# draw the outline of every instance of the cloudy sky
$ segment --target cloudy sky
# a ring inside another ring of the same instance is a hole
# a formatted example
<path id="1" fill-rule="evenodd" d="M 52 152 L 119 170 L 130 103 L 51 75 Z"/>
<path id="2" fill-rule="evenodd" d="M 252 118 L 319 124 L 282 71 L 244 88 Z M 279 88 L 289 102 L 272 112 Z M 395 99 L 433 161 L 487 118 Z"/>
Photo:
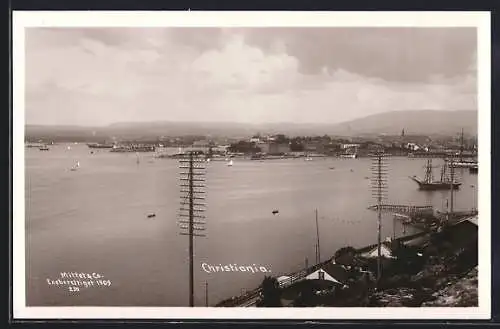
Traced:
<path id="1" fill-rule="evenodd" d="M 155 121 L 322 122 L 335 123 L 386 111 L 424 109 L 451 110 L 476 110 L 476 30 L 472 28 L 252 28 L 245 29 L 232 28 L 31 28 L 26 30 L 26 124 L 103 125 L 116 122 Z"/>

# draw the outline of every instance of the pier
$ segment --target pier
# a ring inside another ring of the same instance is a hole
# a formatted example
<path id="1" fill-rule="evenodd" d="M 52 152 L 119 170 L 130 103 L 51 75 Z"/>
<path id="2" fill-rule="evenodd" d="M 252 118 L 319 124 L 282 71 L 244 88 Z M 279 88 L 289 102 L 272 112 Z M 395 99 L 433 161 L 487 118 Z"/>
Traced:
<path id="1" fill-rule="evenodd" d="M 454 152 L 420 152 L 416 151 L 418 152 L 409 153 L 407 157 L 414 158 L 450 158 L 448 157 L 457 158 L 474 158 L 478 156 L 476 154 L 472 154 L 464 153 L 460 155 L 461 154 L 457 154 Z"/>
<path id="2" fill-rule="evenodd" d="M 432 206 L 421 206 L 407 205 L 387 204 L 383 204 L 380 206 L 382 212 L 385 212 L 397 214 L 402 214 L 410 216 L 434 216 L 434 210 Z M 379 205 L 373 205 L 367 208 L 374 211 L 378 210 Z"/>

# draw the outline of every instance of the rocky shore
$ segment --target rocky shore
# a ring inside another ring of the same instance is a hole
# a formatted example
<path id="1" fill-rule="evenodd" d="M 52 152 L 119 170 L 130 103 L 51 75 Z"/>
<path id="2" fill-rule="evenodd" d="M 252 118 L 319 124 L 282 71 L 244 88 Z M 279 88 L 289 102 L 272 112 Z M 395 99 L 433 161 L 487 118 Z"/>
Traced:
<path id="1" fill-rule="evenodd" d="M 478 307 L 478 271 L 476 266 L 475 268 L 454 283 L 450 282 L 448 287 L 436 292 L 432 295 L 432 300 L 423 303 L 422 306 L 437 307 Z"/>

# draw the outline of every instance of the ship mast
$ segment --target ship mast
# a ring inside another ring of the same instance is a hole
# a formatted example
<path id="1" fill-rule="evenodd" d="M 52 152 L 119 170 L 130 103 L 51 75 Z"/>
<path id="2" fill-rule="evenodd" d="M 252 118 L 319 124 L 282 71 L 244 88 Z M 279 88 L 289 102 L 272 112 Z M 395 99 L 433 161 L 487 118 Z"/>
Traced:
<path id="1" fill-rule="evenodd" d="M 448 166 L 447 159 L 444 159 L 444 165 L 442 166 L 441 173 L 441 182 L 447 181 L 446 180 L 446 167 Z"/>
<path id="2" fill-rule="evenodd" d="M 425 182 L 428 183 L 432 183 L 433 179 L 432 168 L 432 160 L 428 158 L 427 163 L 425 175 Z"/>
<path id="3" fill-rule="evenodd" d="M 464 137 L 463 128 L 461 129 L 460 146 L 460 162 L 464 161 L 463 160 L 463 156 L 464 142 Z"/>

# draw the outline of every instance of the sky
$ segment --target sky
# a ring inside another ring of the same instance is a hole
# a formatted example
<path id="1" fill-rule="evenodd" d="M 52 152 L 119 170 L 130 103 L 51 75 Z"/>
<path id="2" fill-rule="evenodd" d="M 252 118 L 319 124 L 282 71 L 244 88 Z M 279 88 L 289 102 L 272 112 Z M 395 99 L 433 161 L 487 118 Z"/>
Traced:
<path id="1" fill-rule="evenodd" d="M 477 110 L 477 41 L 475 28 L 335 28 L 30 28 L 26 28 L 25 47 L 25 120 L 27 124 L 99 126 L 119 122 L 170 121 L 208 121 L 258 123 L 266 122 L 337 123 L 383 112 L 426 109 L 437 110 Z"/>

